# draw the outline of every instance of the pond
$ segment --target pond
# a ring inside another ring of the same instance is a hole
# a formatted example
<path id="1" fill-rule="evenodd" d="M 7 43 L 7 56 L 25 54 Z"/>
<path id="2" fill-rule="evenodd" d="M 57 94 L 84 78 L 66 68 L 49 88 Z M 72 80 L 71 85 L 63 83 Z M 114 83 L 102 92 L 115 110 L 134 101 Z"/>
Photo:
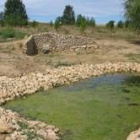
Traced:
<path id="1" fill-rule="evenodd" d="M 19 112 L 22 116 L 33 119 L 37 119 L 45 122 L 49 124 L 53 124 L 61 129 L 63 134 L 62 139 L 65 140 L 125 140 L 131 131 L 137 129 L 140 125 L 140 76 L 132 74 L 108 74 L 110 75 L 105 75 L 79 82 L 69 86 L 65 86 L 53 89 L 46 91 L 42 91 L 30 96 L 25 99 L 23 98 L 8 102 L 3 107 Z"/>

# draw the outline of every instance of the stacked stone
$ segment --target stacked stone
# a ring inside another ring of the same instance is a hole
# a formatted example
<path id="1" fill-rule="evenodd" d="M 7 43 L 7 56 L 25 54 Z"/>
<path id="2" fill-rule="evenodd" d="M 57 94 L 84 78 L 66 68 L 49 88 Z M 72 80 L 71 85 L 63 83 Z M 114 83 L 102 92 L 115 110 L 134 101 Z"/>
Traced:
<path id="1" fill-rule="evenodd" d="M 51 69 L 47 68 L 45 73 L 35 72 L 18 76 L 14 78 L 9 78 L 5 76 L 0 77 L 0 104 L 4 103 L 15 98 L 18 98 L 25 95 L 29 95 L 34 93 L 40 90 L 41 89 L 47 90 L 50 88 L 57 87 L 62 85 L 69 84 L 88 78 L 92 76 L 98 76 L 104 74 L 110 73 L 131 72 L 140 73 L 140 64 L 138 63 L 123 63 L 119 62 L 117 63 L 113 63 L 95 64 L 97 65 L 90 64 L 86 64 L 78 65 L 67 67 L 62 67 Z M 7 140 L 22 140 L 20 139 L 26 140 L 28 136 L 24 135 L 27 131 L 32 132 L 38 135 L 44 136 L 43 137 L 43 139 L 57 140 L 58 138 L 58 129 L 53 126 L 53 128 L 51 125 L 51 127 L 46 124 L 39 122 L 29 121 L 22 118 L 16 113 L 14 113 L 9 110 L 5 110 L 1 108 L 0 109 L 0 134 L 6 133 L 9 135 L 8 136 Z M 28 128 L 27 130 L 22 130 L 22 129 L 18 123 L 19 121 L 25 124 L 27 124 Z M 18 139 L 14 139 L 14 137 L 16 138 Z"/>
<path id="2" fill-rule="evenodd" d="M 49 52 L 60 51 L 80 51 L 92 49 L 97 49 L 98 47 L 93 38 L 83 37 L 79 36 L 67 35 L 62 35 L 54 33 L 49 33 L 49 32 L 47 33 L 37 34 L 29 37 L 29 39 L 25 41 L 23 49 L 23 52 L 28 54 L 29 55 L 38 54 L 36 53 L 41 52 L 45 53 L 45 51 L 51 51 Z"/>
<path id="3" fill-rule="evenodd" d="M 26 134 L 32 134 L 32 137 L 35 140 L 59 140 L 58 133 L 59 135 L 59 129 L 52 125 L 49 125 L 45 123 L 39 121 L 35 121 L 25 120 L 24 118 L 20 117 L 20 115 L 16 113 L 9 110 L 6 110 L 2 108 L 0 108 L 0 139 L 5 140 L 25 140 L 32 139 Z"/>
<path id="4" fill-rule="evenodd" d="M 31 73 L 18 77 L 12 78 L 4 77 L 0 77 L 0 104 L 13 99 L 17 97 L 20 97 L 28 94 L 32 94 L 41 89 L 47 90 L 48 89 L 54 87 L 60 86 L 66 84 L 70 84 L 77 81 L 88 78 L 92 76 L 97 76 L 102 74 L 118 72 L 135 72 L 139 73 L 140 71 L 140 64 L 136 63 L 115 63 L 117 64 L 110 63 L 107 63 L 103 64 L 91 65 L 87 64 L 79 65 L 67 67 L 62 67 L 51 69 L 48 68 L 44 74 L 39 72 Z"/>

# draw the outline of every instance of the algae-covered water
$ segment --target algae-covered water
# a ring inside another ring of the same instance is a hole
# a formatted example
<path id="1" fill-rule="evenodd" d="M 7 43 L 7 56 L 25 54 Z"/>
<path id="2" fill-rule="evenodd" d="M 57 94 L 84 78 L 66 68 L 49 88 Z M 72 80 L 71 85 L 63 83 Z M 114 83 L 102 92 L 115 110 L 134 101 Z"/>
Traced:
<path id="1" fill-rule="evenodd" d="M 62 139 L 65 140 L 125 140 L 131 131 L 137 129 L 140 125 L 140 76 L 133 75 L 127 74 L 116 74 L 112 75 L 106 75 L 94 78 L 89 79 L 69 86 L 64 86 L 59 88 L 53 89 L 46 91 L 39 92 L 25 99 L 20 99 L 6 103 L 4 107 L 18 112 L 25 117 L 36 119 L 47 122 L 49 124 L 53 124 L 61 129 L 63 133 Z"/>

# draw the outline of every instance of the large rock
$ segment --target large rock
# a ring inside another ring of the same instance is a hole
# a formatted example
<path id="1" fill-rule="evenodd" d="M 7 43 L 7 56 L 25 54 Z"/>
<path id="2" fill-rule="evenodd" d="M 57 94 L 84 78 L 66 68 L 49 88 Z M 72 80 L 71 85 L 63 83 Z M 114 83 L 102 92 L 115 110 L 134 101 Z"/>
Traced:
<path id="1" fill-rule="evenodd" d="M 131 133 L 128 137 L 127 140 L 140 140 L 140 128 L 139 130 L 132 132 Z"/>
<path id="2" fill-rule="evenodd" d="M 27 42 L 25 42 L 24 46 L 28 47 L 26 48 L 24 48 L 23 51 L 26 52 L 27 55 L 34 55 L 38 54 L 38 50 L 36 45 L 34 41 L 34 39 L 31 35 L 30 40 L 27 40 Z"/>
<path id="3" fill-rule="evenodd" d="M 13 132 L 14 130 L 10 125 L 4 122 L 0 121 L 0 134 L 9 134 Z"/>

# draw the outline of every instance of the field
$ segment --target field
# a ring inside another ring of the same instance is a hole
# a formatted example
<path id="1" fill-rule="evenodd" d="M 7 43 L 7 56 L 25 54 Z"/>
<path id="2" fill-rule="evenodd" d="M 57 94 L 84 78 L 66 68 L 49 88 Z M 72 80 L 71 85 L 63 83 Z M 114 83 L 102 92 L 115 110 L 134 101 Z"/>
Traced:
<path id="1" fill-rule="evenodd" d="M 0 75 L 5 75 L 12 76 L 17 75 L 21 73 L 26 73 L 39 70 L 43 72 L 44 71 L 46 67 L 50 67 L 67 66 L 76 64 L 87 63 L 92 63 L 94 64 L 106 62 L 119 62 L 117 61 L 126 62 L 139 62 L 140 60 L 140 56 L 139 37 L 134 31 L 126 29 L 114 29 L 114 31 L 111 31 L 102 26 L 100 26 L 92 28 L 91 27 L 87 28 L 85 32 L 81 33 L 80 29 L 74 26 L 62 26 L 58 31 L 58 33 L 63 34 L 69 34 L 94 38 L 96 43 L 97 43 L 99 48 L 93 51 L 87 51 L 79 53 L 73 52 L 72 53 L 66 52 L 56 53 L 45 55 L 47 54 L 39 54 L 35 56 L 30 57 L 22 53 L 22 43 L 29 35 L 38 33 L 43 32 L 56 32 L 54 28 L 50 25 L 46 24 L 40 24 L 36 27 L 35 28 L 31 27 L 23 28 L 16 27 L 18 28 L 10 28 L 4 27 L 0 29 L 0 42 L 1 40 L 0 47 Z"/>

